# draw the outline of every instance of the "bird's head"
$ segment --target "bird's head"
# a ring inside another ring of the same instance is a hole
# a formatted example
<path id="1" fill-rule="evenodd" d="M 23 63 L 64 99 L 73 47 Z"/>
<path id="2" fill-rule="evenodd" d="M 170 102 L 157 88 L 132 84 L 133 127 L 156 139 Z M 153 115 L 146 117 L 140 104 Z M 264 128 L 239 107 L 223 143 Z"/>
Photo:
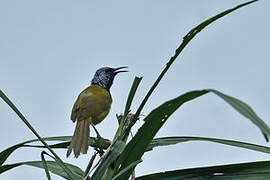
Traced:
<path id="1" fill-rule="evenodd" d="M 128 72 L 125 70 L 120 70 L 128 67 L 111 68 L 109 67 L 104 67 L 99 69 L 98 69 L 95 74 L 94 77 L 91 82 L 92 82 L 92 84 L 98 85 L 108 90 L 110 90 L 111 85 L 112 87 L 113 81 L 114 79 L 117 74 L 123 72 Z"/>

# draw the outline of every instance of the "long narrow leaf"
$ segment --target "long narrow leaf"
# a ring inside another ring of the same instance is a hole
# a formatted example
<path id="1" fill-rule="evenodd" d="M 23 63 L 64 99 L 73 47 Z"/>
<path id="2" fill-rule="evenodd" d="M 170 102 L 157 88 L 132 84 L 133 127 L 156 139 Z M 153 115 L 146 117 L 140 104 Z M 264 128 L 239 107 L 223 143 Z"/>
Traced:
<path id="1" fill-rule="evenodd" d="M 206 141 L 224 144 L 238 147 L 245 148 L 251 150 L 267 153 L 270 153 L 270 147 L 253 144 L 244 142 L 231 140 L 214 138 L 200 137 L 177 136 L 176 136 L 174 137 L 168 137 L 156 138 L 152 140 L 152 141 L 147 148 L 147 152 L 153 149 L 154 148 L 161 146 L 165 146 L 172 145 L 184 142 L 202 141 Z M 0 161 L 3 156 L 4 158 L 5 151 L 7 151 L 10 149 L 22 147 L 24 147 L 45 148 L 45 146 L 29 145 L 17 146 L 21 144 L 13 146 L 5 150 L 0 153 Z M 70 142 L 70 141 L 67 142 L 54 144 L 49 146 L 52 148 L 67 148 Z M 109 148 L 107 147 L 111 144 L 109 142 L 104 141 L 104 149 Z M 62 139 L 63 136 L 60 136 L 59 139 Z M 56 137 L 52 137 L 56 139 L 58 138 Z"/>
<path id="2" fill-rule="evenodd" d="M 223 97 L 226 97 L 226 102 L 230 102 L 230 104 L 236 103 L 241 104 L 241 106 L 237 106 L 237 111 L 242 112 L 249 112 L 249 116 L 245 116 L 248 117 L 253 117 L 252 122 L 260 128 L 260 122 L 263 120 L 259 119 L 258 118 L 258 123 L 256 117 L 259 117 L 255 114 L 256 115 L 252 114 L 255 113 L 248 105 L 237 99 L 224 94 L 219 92 L 215 90 L 203 90 L 199 91 L 192 91 L 181 96 L 175 99 L 178 99 L 180 104 L 188 101 L 198 97 L 207 93 L 212 92 L 218 95 L 222 94 Z M 165 117 L 163 113 L 159 114 L 157 109 L 152 112 L 151 112 L 149 116 L 155 114 L 156 112 L 158 117 L 153 119 L 148 125 L 148 127 L 149 128 L 143 127 L 146 128 L 145 133 L 148 135 L 143 135 L 143 133 L 141 133 L 142 136 L 140 137 L 141 143 L 138 141 L 139 146 L 142 145 L 147 148 L 147 143 L 152 140 L 152 136 L 154 136 L 155 132 L 149 133 L 152 129 L 156 131 L 159 126 L 162 125 L 162 121 L 159 121 L 160 118 Z M 265 147 L 258 147 L 260 146 L 255 147 L 251 145 L 245 144 L 246 148 L 268 153 L 268 149 Z M 13 147 L 9 148 L 3 152 L 0 153 L 0 157 L 2 154 L 2 157 L 6 157 L 11 154 L 10 153 L 10 152 L 19 147 L 21 147 L 21 145 L 16 145 Z M 164 105 L 168 106 L 166 111 L 172 110 L 171 108 L 173 107 L 171 101 L 166 102 Z M 66 140 L 66 138 L 71 138 L 69 137 L 54 137 L 48 140 L 56 139 L 54 140 Z M 149 118 L 148 116 L 145 118 L 146 122 L 150 119 Z M 153 126 L 153 122 L 158 124 L 157 126 Z M 269 132 L 265 130 L 264 134 L 269 134 Z M 132 153 L 134 152 L 134 148 L 131 148 Z M 128 157 L 129 153 L 128 153 L 124 156 Z M 235 146 L 236 146 L 240 145 L 236 143 Z M 268 130 L 268 126 L 267 128 L 264 128 L 264 129 Z M 131 142 L 130 141 L 129 146 L 131 146 Z M 163 122 L 165 122 L 165 119 L 163 119 Z M 265 126 L 265 123 L 261 124 Z M 143 130 L 141 128 L 139 132 Z M 140 153 L 144 153 L 141 150 Z M 136 147 L 136 144 L 133 146 Z M 135 157 L 134 155 L 131 157 Z M 139 158 L 140 160 L 140 157 L 136 157 Z M 140 156 L 143 154 L 139 155 Z"/>
<path id="3" fill-rule="evenodd" d="M 24 147 L 29 147 L 46 148 L 46 146 L 34 145 L 28 145 L 31 143 L 35 142 L 39 142 L 39 139 L 34 139 L 30 140 L 17 144 L 6 149 L 1 152 L 0 153 L 0 165 L 2 165 L 10 155 L 11 154 L 16 150 L 19 148 Z M 61 143 L 50 145 L 49 144 L 50 148 L 67 148 L 70 143 L 72 136 L 60 136 L 56 137 L 46 137 L 42 139 L 45 141 L 63 141 L 65 142 Z M 110 143 L 110 141 L 106 139 L 89 137 L 89 145 L 93 147 L 102 149 L 106 149 L 109 147 Z"/>
<path id="4" fill-rule="evenodd" d="M 6 149 L 0 153 L 0 166 L 3 164 L 10 155 L 11 154 L 17 149 L 23 146 L 23 144 L 18 144 L 16 145 L 15 145 Z"/>
<path id="5" fill-rule="evenodd" d="M 192 180 L 208 180 L 206 179 L 216 180 L 266 180 L 270 179 L 270 161 L 264 161 L 260 162 L 253 162 L 249 163 L 235 164 L 219 166 L 205 167 L 201 168 L 197 168 L 178 170 L 152 174 L 143 176 L 136 178 L 136 180 Z"/>
<path id="6" fill-rule="evenodd" d="M 40 168 L 44 169 L 44 165 L 42 161 L 29 161 L 27 162 L 22 162 L 13 164 L 9 164 L 1 166 L 0 167 L 0 174 L 1 174 L 9 170 L 22 165 L 26 165 Z M 70 179 L 66 172 L 54 161 L 47 161 L 47 163 L 49 171 L 66 179 Z M 74 175 L 76 179 L 82 179 L 84 172 L 79 168 L 71 164 L 65 163 L 65 167 L 66 166 L 71 170 Z"/>
<path id="7" fill-rule="evenodd" d="M 172 145 L 180 143 L 187 142 L 202 141 L 211 142 L 228 145 L 238 147 L 256 151 L 265 153 L 270 154 L 270 147 L 253 144 L 244 142 L 230 140 L 213 138 L 199 137 L 166 137 L 162 138 L 157 138 L 152 141 L 148 147 L 147 151 L 160 146 L 165 146 Z"/>
<path id="8" fill-rule="evenodd" d="M 114 176 L 112 180 L 115 180 L 120 176 L 130 169 L 135 168 L 133 167 L 138 166 L 136 165 L 142 162 L 142 160 L 137 160 L 139 161 L 136 161 L 132 163 L 124 169 Z"/>
<path id="9" fill-rule="evenodd" d="M 236 110 L 241 114 L 253 122 L 256 126 L 260 128 L 267 142 L 269 141 L 270 132 L 270 128 L 267 125 L 254 111 L 249 105 L 240 100 L 222 93 L 216 90 L 210 89 L 208 90 L 220 97 L 228 103 Z"/>
<path id="10" fill-rule="evenodd" d="M 145 118 L 145 122 L 141 128 L 138 131 L 134 137 L 127 145 L 125 149 L 121 155 L 117 164 L 121 164 L 120 171 L 124 169 L 132 163 L 138 160 L 140 160 L 145 151 L 158 131 L 170 116 L 184 103 L 203 95 L 209 92 L 205 90 L 201 91 L 195 91 L 189 92 L 178 97 L 163 104 L 154 110 Z M 126 180 L 132 173 L 133 169 L 128 170 L 128 171 L 117 178 L 119 180 Z"/>
<path id="11" fill-rule="evenodd" d="M 134 80 L 128 96 L 127 102 L 125 107 L 124 116 L 128 114 L 129 111 L 134 97 L 138 87 L 141 82 L 142 78 L 143 77 L 135 77 L 135 79 Z"/>
<path id="12" fill-rule="evenodd" d="M 45 155 L 50 155 L 48 154 L 44 151 L 42 151 L 41 154 L 41 161 L 42 159 L 44 169 L 48 180 L 51 180 L 51 176 L 50 175 L 48 166 L 47 162 L 45 158 Z"/>
<path id="13" fill-rule="evenodd" d="M 213 17 L 206 20 L 195 27 L 187 33 L 184 37 L 182 42 L 178 48 L 176 50 L 174 56 L 173 55 L 167 63 L 165 67 L 160 74 L 148 92 L 141 103 L 135 114 L 135 119 L 139 116 L 146 103 L 153 92 L 163 77 L 169 69 L 170 67 L 186 46 L 196 35 L 206 27 L 215 21 L 221 18 L 226 15 L 231 13 L 236 10 L 243 7 L 255 2 L 259 0 L 254 0 L 239 5 L 233 8 L 227 10 Z M 130 126 L 129 128 L 130 128 L 135 124 L 135 120 Z"/>
<path id="14" fill-rule="evenodd" d="M 17 144 L 6 149 L 1 152 L 0 153 L 0 165 L 2 165 L 10 155 L 11 154 L 16 150 L 19 148 L 23 147 L 27 147 L 26 143 L 27 144 L 35 142 L 39 142 L 39 139 L 33 139 L 31 140 L 30 140 Z M 67 137 L 69 136 L 62 136 L 60 137 L 51 137 L 43 138 L 44 141 L 69 141 L 71 140 L 71 136 Z M 47 147 L 43 146 L 41 146 L 45 148 Z"/>
<path id="15" fill-rule="evenodd" d="M 135 77 L 134 82 L 133 80 L 132 86 L 129 93 L 125 108 L 124 113 L 122 117 L 118 128 L 113 139 L 114 142 L 118 137 L 120 137 L 122 135 L 124 126 L 125 125 L 125 121 L 130 110 L 131 105 L 136 92 L 139 85 L 142 79 L 142 77 L 138 78 L 140 77 Z"/>
<path id="16" fill-rule="evenodd" d="M 0 165 L 2 165 L 6 160 L 13 152 L 19 148 L 24 147 L 28 147 L 26 146 L 32 147 L 36 147 L 38 146 L 25 145 L 27 144 L 35 142 L 39 142 L 39 139 L 34 139 L 30 140 L 17 144 L 6 149 L 1 152 L 0 153 Z M 64 136 L 60 137 L 53 137 L 43 138 L 44 141 L 70 141 L 71 139 L 71 135 L 70 137 Z M 45 148 L 47 147 L 44 146 L 39 146 Z"/>
<path id="17" fill-rule="evenodd" d="M 42 138 L 32 126 L 27 120 L 24 116 L 18 109 L 4 93 L 0 89 L 0 96 L 10 107 L 19 117 L 24 123 L 33 133 L 47 149 L 51 152 L 58 162 L 62 164 L 62 167 L 67 173 L 70 178 L 75 180 L 75 177 L 69 168 L 65 166 L 64 162 L 61 159 L 49 146 Z"/>
<path id="18" fill-rule="evenodd" d="M 270 154 L 270 147 L 253 144 L 248 143 L 244 142 L 230 140 L 213 138 L 199 137 L 165 137 L 163 138 L 157 138 L 152 140 L 152 141 L 147 148 L 147 151 L 149 151 L 156 147 L 172 145 L 185 142 L 204 141 L 218 143 L 233 146 L 247 149 L 256 151 Z M 64 146 L 59 147 L 57 146 L 62 145 L 62 143 L 59 143 L 59 145 L 57 144 L 56 143 L 55 148 L 67 148 L 67 147 L 69 144 L 70 143 L 65 143 Z M 58 137 L 53 137 L 51 138 L 46 138 L 49 139 L 58 139 L 66 140 L 66 139 L 62 137 L 56 138 Z M 54 147 L 55 146 L 51 145 L 52 148 L 54 148 Z M 1 168 L 0 166 L 0 172 L 2 167 Z M 0 156 L 1 158 L 1 154 L 0 152 Z M 43 146 L 42 146 L 43 148 L 45 147 Z M 122 174 L 121 172 L 120 176 Z"/>
<path id="19" fill-rule="evenodd" d="M 192 91 L 184 94 L 172 100 L 168 101 L 152 111 L 144 120 L 145 122 L 141 128 L 138 131 L 133 139 L 129 142 L 121 156 L 118 162 L 121 166 L 120 171 L 126 167 L 133 162 L 139 160 L 142 156 L 151 142 L 155 135 L 161 127 L 166 121 L 173 112 L 174 112 L 184 103 L 199 97 L 210 92 L 217 94 L 223 94 L 224 97 L 225 94 L 219 92 L 219 91 L 208 89 L 209 90 Z M 254 111 L 246 104 L 239 100 L 226 95 L 226 100 L 226 102 L 230 102 L 232 104 L 241 102 L 242 106 L 237 106 L 236 110 L 240 112 L 244 112 L 248 111 L 250 116 L 245 116 L 249 118 L 252 117 L 251 121 L 261 129 L 264 134 L 269 134 L 268 127 L 261 119 L 257 119 L 258 116 L 254 115 Z M 123 180 L 128 178 L 133 170 L 130 170 L 117 179 Z M 260 126 L 265 126 L 268 128 L 263 128 Z M 129 155 L 132 154 L 132 156 Z"/>
<path id="20" fill-rule="evenodd" d="M 108 168 L 118 157 L 121 154 L 125 147 L 125 143 L 122 141 L 116 141 L 114 145 L 112 147 L 111 151 L 108 152 L 108 153 L 98 167 L 95 171 L 92 177 L 91 176 L 91 180 L 100 180 L 101 178 L 105 173 L 105 172 Z"/>

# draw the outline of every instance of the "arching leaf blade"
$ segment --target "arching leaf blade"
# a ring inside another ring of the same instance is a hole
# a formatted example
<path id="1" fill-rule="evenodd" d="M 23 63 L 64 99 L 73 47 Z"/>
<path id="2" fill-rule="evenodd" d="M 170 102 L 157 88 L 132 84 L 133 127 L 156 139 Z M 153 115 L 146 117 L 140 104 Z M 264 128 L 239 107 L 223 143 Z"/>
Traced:
<path id="1" fill-rule="evenodd" d="M 259 128 L 263 134 L 267 142 L 269 141 L 270 133 L 270 129 L 266 123 L 261 119 L 249 105 L 242 101 L 238 99 L 220 92 L 221 91 L 219 91 L 212 89 L 208 89 L 208 91 L 213 93 L 221 98 L 233 107 L 234 109 L 247 118 Z"/>
<path id="2" fill-rule="evenodd" d="M 44 151 L 42 151 L 41 154 L 41 161 L 42 159 L 44 169 L 48 180 L 51 180 L 51 177 L 49 172 L 49 168 L 47 162 L 45 158 L 45 155 L 47 155 L 51 157 L 49 154 Z"/>
<path id="3" fill-rule="evenodd" d="M 214 138 L 202 137 L 196 137 L 180 136 L 176 136 L 174 137 L 166 137 L 153 139 L 153 140 L 148 147 L 148 150 L 150 150 L 157 147 L 164 146 L 174 145 L 179 143 L 188 142 L 193 142 L 200 141 L 217 143 L 227 145 L 246 149 L 265 153 L 270 154 L 270 147 L 253 144 L 244 142 L 231 140 Z"/>
<path id="4" fill-rule="evenodd" d="M 123 151 L 125 147 L 125 143 L 122 141 L 116 141 L 113 145 L 109 152 L 108 153 L 101 162 L 93 174 L 91 178 L 91 180 L 100 180 L 105 173 L 106 171 L 109 167 L 119 156 Z M 107 176 L 106 178 L 108 178 Z M 111 179 L 110 177 L 109 179 Z"/>
<path id="5" fill-rule="evenodd" d="M 230 96 L 224 94 L 216 90 L 210 89 L 205 90 L 191 91 L 169 101 L 168 101 L 152 111 L 144 120 L 145 122 L 141 128 L 138 131 L 132 140 L 129 142 L 121 156 L 118 163 L 121 163 L 120 171 L 126 167 L 130 164 L 140 159 L 153 139 L 155 135 L 161 127 L 166 121 L 173 112 L 174 112 L 184 103 L 199 97 L 210 92 L 222 97 L 228 103 L 232 105 L 237 104 L 237 107 L 233 106 L 236 110 L 252 121 L 264 134 L 270 134 L 269 128 L 262 120 L 257 118 L 258 117 L 252 109 L 245 103 L 237 99 Z M 128 178 L 132 171 L 132 169 L 118 178 L 120 180 Z M 245 115 L 246 110 L 249 114 L 249 116 Z M 132 153 L 132 156 L 129 155 Z"/>
<path id="6" fill-rule="evenodd" d="M 0 165 L 4 164 L 4 163 L 11 154 L 18 149 L 22 147 L 29 147 L 42 148 L 46 148 L 45 146 L 39 145 L 32 145 L 29 143 L 38 142 L 40 141 L 37 139 L 32 139 L 12 146 L 0 152 Z M 46 137 L 42 139 L 45 141 L 63 141 L 65 142 L 50 145 L 49 144 L 50 148 L 67 148 L 70 143 L 72 136 L 60 136 L 56 137 Z M 93 147 L 104 149 L 106 149 L 109 147 L 110 143 L 110 141 L 106 139 L 99 138 L 89 137 L 89 145 Z"/>
<path id="7" fill-rule="evenodd" d="M 215 166 L 199 168 L 184 169 L 182 170 L 168 171 L 160 173 L 151 174 L 143 176 L 136 178 L 136 180 L 153 180 L 151 179 L 160 180 L 178 180 L 182 179 L 187 180 L 206 180 L 208 179 L 215 180 L 265 180 L 270 179 L 270 161 L 262 161 L 260 162 L 256 162 L 236 164 L 227 165 L 219 166 Z"/>
<path id="8" fill-rule="evenodd" d="M 216 21 L 217 20 L 239 9 L 255 2 L 259 0 L 253 0 L 241 4 L 235 7 L 224 11 L 204 21 L 192 29 L 183 37 L 183 41 L 182 42 L 175 51 L 175 54 L 170 58 L 165 67 L 159 75 L 158 77 L 150 89 L 147 93 L 140 105 L 135 114 L 135 120 L 131 125 L 130 123 L 129 129 L 135 124 L 137 116 L 138 118 L 140 114 L 149 98 L 156 88 L 160 82 L 171 66 L 187 45 L 196 35 L 209 25 Z"/>
<path id="9" fill-rule="evenodd" d="M 13 164 L 9 164 L 1 166 L 0 167 L 0 174 L 1 174 L 9 170 L 22 165 L 26 165 L 40 168 L 44 169 L 44 166 L 43 161 L 28 161 L 26 162 L 22 162 Z M 70 179 L 66 172 L 63 169 L 57 162 L 53 161 L 47 161 L 46 160 L 49 171 L 53 173 L 66 179 Z M 75 166 L 71 164 L 65 163 L 65 164 L 72 172 L 75 175 L 76 179 L 82 179 L 82 177 L 84 173 L 81 169 L 76 166 Z"/>
<path id="10" fill-rule="evenodd" d="M 200 91 L 192 91 L 184 94 L 176 98 L 166 102 L 157 108 L 153 110 L 150 114 L 146 116 L 144 120 L 145 122 L 135 135 L 133 139 L 128 143 L 122 154 L 121 154 L 117 163 L 121 165 L 119 172 L 126 168 L 132 163 L 141 159 L 141 158 L 148 146 L 151 142 L 158 131 L 170 116 L 183 104 L 209 92 L 205 90 Z M 128 179 L 134 168 L 132 168 L 121 175 L 116 180 L 123 180 Z"/>
<path id="11" fill-rule="evenodd" d="M 65 164 L 61 158 L 55 153 L 43 139 L 39 134 L 33 127 L 30 123 L 20 111 L 10 99 L 6 96 L 4 92 L 0 89 L 0 97 L 17 115 L 34 135 L 35 135 L 44 146 L 46 146 L 46 147 L 55 158 L 58 163 L 62 165 L 61 166 L 72 180 L 76 178 L 72 172 L 69 168 L 65 166 Z"/>

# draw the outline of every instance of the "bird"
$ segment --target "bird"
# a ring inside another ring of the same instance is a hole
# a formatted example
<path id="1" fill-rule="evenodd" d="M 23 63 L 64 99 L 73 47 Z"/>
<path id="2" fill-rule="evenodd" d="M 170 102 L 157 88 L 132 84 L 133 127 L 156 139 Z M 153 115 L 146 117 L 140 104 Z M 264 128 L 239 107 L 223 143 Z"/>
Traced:
<path id="1" fill-rule="evenodd" d="M 84 89 L 79 95 L 73 106 L 71 114 L 71 120 L 76 123 L 76 127 L 72 139 L 68 148 L 66 156 L 68 157 L 73 151 L 75 158 L 78 158 L 81 153 L 86 154 L 88 150 L 88 142 L 90 134 L 90 124 L 94 129 L 96 131 L 97 137 L 101 137 L 95 127 L 95 125 L 103 121 L 108 114 L 110 110 L 112 102 L 112 97 L 110 91 L 110 89 L 113 83 L 115 76 L 119 73 L 123 72 L 127 72 L 127 70 L 121 70 L 128 67 L 124 66 L 122 67 L 115 68 L 107 67 L 103 67 L 97 70 L 91 82 L 90 86 Z"/>

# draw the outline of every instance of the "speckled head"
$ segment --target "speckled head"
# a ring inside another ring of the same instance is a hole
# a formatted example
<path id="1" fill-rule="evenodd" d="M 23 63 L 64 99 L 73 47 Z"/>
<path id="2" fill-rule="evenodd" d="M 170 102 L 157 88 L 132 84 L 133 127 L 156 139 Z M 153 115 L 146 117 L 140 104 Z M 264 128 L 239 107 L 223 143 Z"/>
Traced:
<path id="1" fill-rule="evenodd" d="M 120 69 L 128 68 L 126 67 L 112 68 L 108 67 L 104 67 L 99 69 L 98 69 L 95 74 L 94 77 L 91 82 L 92 82 L 92 84 L 98 85 L 108 90 L 109 90 L 113 83 L 113 81 L 116 75 L 117 74 L 121 72 L 127 72 L 126 70 L 122 70 Z M 117 71 L 119 70 L 121 70 L 121 71 Z"/>

